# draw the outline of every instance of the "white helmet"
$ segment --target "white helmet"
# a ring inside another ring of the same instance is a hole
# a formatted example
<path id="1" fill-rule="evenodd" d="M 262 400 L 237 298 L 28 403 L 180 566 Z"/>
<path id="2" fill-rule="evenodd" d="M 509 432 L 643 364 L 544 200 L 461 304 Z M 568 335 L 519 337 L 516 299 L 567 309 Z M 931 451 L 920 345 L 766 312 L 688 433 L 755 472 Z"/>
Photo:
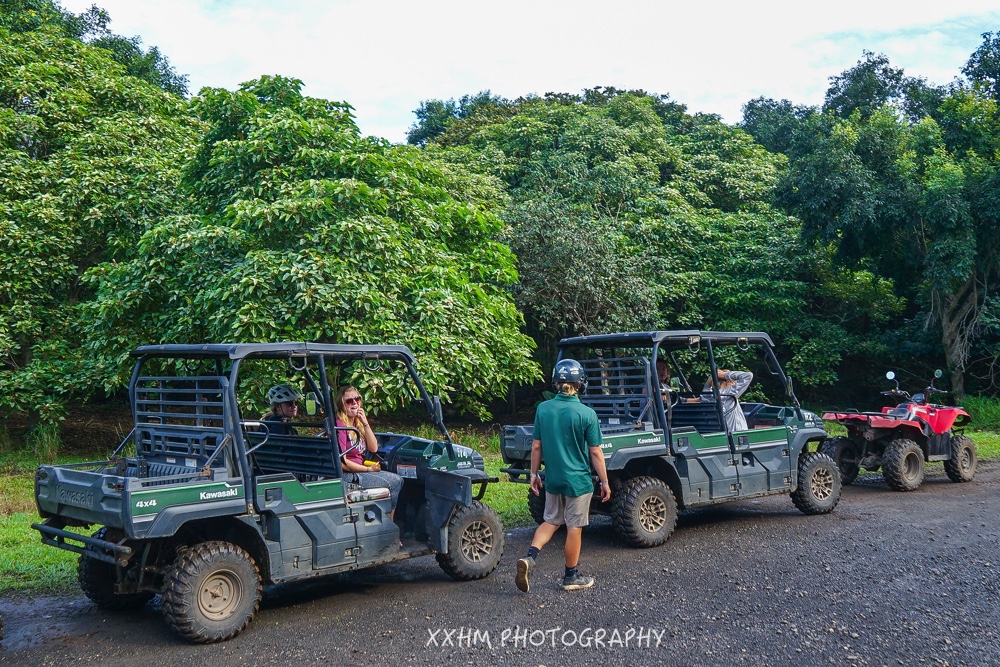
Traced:
<path id="1" fill-rule="evenodd" d="M 267 394 L 268 400 L 271 404 L 282 403 L 291 401 L 295 401 L 303 397 L 296 389 L 288 385 L 283 384 L 274 386 L 269 389 Z"/>

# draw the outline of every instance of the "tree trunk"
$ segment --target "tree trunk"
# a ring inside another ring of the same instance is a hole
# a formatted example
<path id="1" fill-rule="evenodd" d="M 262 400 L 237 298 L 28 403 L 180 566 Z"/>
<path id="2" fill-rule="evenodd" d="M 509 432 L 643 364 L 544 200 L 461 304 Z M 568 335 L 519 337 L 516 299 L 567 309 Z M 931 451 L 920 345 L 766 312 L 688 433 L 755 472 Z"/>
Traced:
<path id="1" fill-rule="evenodd" d="M 26 433 L 31 433 L 41 425 L 42 421 L 40 412 L 34 408 L 29 408 L 27 411 L 27 426 Z"/>
<path id="2" fill-rule="evenodd" d="M 936 309 L 941 327 L 942 344 L 951 380 L 951 390 L 954 400 L 958 401 L 964 397 L 964 373 L 973 331 L 978 321 L 979 313 L 979 297 L 975 275 L 969 277 L 965 284 L 953 294 L 944 295 L 940 293 L 936 295 Z"/>

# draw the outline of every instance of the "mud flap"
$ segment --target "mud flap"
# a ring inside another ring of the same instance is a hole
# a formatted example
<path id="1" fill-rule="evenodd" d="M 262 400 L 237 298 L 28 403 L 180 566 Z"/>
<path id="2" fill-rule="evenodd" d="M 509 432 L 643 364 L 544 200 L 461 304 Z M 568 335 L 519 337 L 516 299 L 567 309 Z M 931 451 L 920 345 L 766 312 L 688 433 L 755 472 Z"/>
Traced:
<path id="1" fill-rule="evenodd" d="M 431 548 L 440 553 L 447 553 L 448 531 L 448 524 L 456 507 L 472 505 L 472 487 L 470 478 L 457 473 L 427 469 L 425 479 L 425 526 L 428 536 L 428 543 Z"/>

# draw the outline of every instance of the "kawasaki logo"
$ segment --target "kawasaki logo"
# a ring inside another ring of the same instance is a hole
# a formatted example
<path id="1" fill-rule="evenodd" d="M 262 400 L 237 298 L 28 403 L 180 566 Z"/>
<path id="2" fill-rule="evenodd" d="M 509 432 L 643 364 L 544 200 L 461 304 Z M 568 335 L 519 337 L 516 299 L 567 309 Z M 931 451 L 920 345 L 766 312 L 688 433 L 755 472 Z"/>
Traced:
<path id="1" fill-rule="evenodd" d="M 649 438 L 640 438 L 637 440 L 637 444 L 643 444 L 660 443 L 661 441 L 659 437 L 653 437 Z"/>
<path id="2" fill-rule="evenodd" d="M 90 491 L 66 489 L 60 487 L 58 490 L 58 497 L 60 503 L 73 505 L 83 507 L 89 507 L 93 505 L 94 499 L 94 494 Z"/>
<path id="3" fill-rule="evenodd" d="M 224 491 L 212 492 L 200 492 L 199 499 L 202 500 L 209 500 L 237 496 L 239 492 L 238 486 Z"/>

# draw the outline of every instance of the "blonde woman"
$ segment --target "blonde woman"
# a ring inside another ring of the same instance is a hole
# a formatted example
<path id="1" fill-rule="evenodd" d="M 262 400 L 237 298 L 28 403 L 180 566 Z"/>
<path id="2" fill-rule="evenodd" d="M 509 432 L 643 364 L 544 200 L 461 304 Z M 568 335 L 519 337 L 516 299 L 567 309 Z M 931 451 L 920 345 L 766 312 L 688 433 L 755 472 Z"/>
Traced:
<path id="1" fill-rule="evenodd" d="M 354 386 L 348 385 L 343 387 L 337 392 L 334 403 L 336 411 L 336 426 L 343 428 L 337 432 L 345 481 L 352 482 L 364 489 L 384 487 L 390 490 L 393 517 L 403 480 L 393 472 L 382 471 L 379 463 L 365 463 L 366 459 L 376 458 L 365 454 L 378 452 L 378 442 L 363 408 L 363 400 L 358 390 Z"/>

